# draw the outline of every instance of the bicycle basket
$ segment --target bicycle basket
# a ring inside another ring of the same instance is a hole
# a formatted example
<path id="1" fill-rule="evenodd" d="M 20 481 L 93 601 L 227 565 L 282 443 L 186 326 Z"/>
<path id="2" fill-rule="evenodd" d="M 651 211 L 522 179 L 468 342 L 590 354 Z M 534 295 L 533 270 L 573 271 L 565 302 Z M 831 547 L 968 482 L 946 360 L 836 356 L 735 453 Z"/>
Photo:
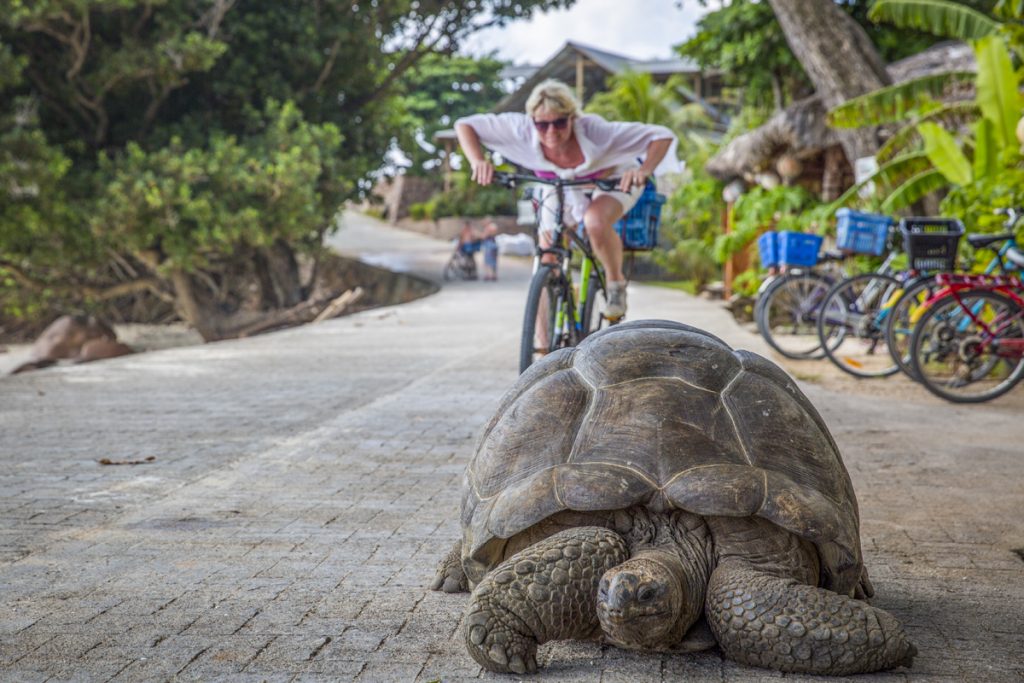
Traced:
<path id="1" fill-rule="evenodd" d="M 885 250 L 890 228 L 893 222 L 892 218 L 888 216 L 854 211 L 846 208 L 841 208 L 836 212 L 837 224 L 837 248 L 856 253 L 880 256 Z"/>
<path id="2" fill-rule="evenodd" d="M 757 241 L 757 246 L 762 267 L 767 268 L 775 267 L 779 265 L 778 249 L 778 233 L 774 231 L 770 231 L 762 234 Z"/>
<path id="3" fill-rule="evenodd" d="M 912 269 L 920 271 L 946 271 L 955 270 L 958 244 L 964 232 L 964 226 L 960 221 L 955 219 L 924 217 L 909 217 L 901 220 L 899 226 L 904 238 L 904 246 Z"/>
<path id="4" fill-rule="evenodd" d="M 778 233 L 778 259 L 782 265 L 811 267 L 817 263 L 819 250 L 822 242 L 822 236 L 805 233 L 783 231 Z"/>
<path id="5" fill-rule="evenodd" d="M 620 220 L 615 223 L 615 229 L 622 239 L 624 249 L 630 251 L 641 251 L 654 249 L 658 243 L 661 209 L 666 200 L 665 196 L 657 192 L 653 183 L 648 182 L 638 201 Z"/>

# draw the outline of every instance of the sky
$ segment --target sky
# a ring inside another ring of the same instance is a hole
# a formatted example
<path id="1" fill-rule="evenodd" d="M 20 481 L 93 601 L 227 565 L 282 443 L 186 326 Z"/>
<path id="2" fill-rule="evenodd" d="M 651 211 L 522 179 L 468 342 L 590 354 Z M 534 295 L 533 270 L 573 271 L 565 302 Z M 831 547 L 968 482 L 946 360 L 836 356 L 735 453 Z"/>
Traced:
<path id="1" fill-rule="evenodd" d="M 708 11 L 695 0 L 684 0 L 682 8 L 677 7 L 678 0 L 578 0 L 571 8 L 543 13 L 535 12 L 530 20 L 509 23 L 506 27 L 489 29 L 476 34 L 466 41 L 463 53 L 480 56 L 496 49 L 498 58 L 521 64 L 541 65 L 555 54 L 568 40 L 637 59 L 669 58 L 673 56 L 672 47 L 694 34 L 696 21 Z"/>

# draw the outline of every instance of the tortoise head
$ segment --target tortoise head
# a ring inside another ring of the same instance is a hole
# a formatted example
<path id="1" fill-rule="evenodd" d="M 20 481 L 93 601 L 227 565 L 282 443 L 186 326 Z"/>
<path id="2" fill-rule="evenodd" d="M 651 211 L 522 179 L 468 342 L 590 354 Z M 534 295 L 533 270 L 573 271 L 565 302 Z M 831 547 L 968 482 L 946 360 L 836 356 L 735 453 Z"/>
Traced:
<path id="1" fill-rule="evenodd" d="M 689 628 L 702 613 L 704 594 L 692 595 L 684 573 L 684 568 L 678 557 L 659 551 L 646 551 L 605 572 L 599 584 L 597 602 L 597 613 L 603 631 L 610 642 L 623 648 L 654 651 L 667 649 L 678 643 Z"/>

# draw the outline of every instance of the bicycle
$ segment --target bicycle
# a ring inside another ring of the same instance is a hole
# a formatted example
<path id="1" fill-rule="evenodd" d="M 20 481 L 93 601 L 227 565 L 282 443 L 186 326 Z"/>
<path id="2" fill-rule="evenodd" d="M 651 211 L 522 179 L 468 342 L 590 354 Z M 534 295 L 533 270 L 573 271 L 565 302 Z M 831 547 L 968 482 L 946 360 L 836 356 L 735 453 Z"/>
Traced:
<path id="1" fill-rule="evenodd" d="M 824 252 L 818 256 L 816 266 L 789 268 L 783 273 L 766 279 L 759 290 L 754 309 L 754 320 L 759 332 L 769 345 L 785 357 L 796 360 L 821 358 L 823 354 L 817 332 L 817 317 L 826 294 L 837 280 L 834 275 L 816 270 L 817 265 L 844 261 L 845 255 L 835 252 Z"/>
<path id="2" fill-rule="evenodd" d="M 514 190 L 519 183 L 551 185 L 555 193 L 554 212 L 554 229 L 550 246 L 543 248 L 538 238 L 534 260 L 534 270 L 527 296 L 520 347 L 520 373 L 524 371 L 540 357 L 558 349 L 575 346 L 605 323 L 616 324 L 620 319 L 606 320 L 597 302 L 606 300 L 606 281 L 604 272 L 593 253 L 587 235 L 564 225 L 564 193 L 567 187 L 594 186 L 611 191 L 617 187 L 619 179 L 568 180 L 540 178 L 535 176 L 495 171 L 494 181 Z M 573 282 L 573 259 L 574 249 L 582 254 L 579 286 Z M 543 207 L 536 203 L 535 210 L 539 213 Z"/>
<path id="3" fill-rule="evenodd" d="M 923 313 L 925 304 L 940 289 L 934 273 L 919 276 L 908 282 L 892 309 L 886 329 L 886 343 L 894 361 L 900 370 L 912 378 L 916 379 L 910 360 L 910 341 L 913 329 Z M 966 237 L 969 244 L 976 249 L 990 248 L 997 243 L 1002 243 L 984 269 L 983 274 L 990 275 L 998 272 L 1010 274 L 1019 269 L 1012 260 L 1014 254 L 1020 253 L 1012 231 L 1024 215 L 1024 208 L 997 210 L 998 214 L 1008 216 L 1002 227 L 1008 232 L 989 235 L 973 234 Z"/>
<path id="4" fill-rule="evenodd" d="M 1024 284 L 1018 276 L 963 275 L 941 274 L 936 279 L 942 287 L 925 305 L 925 310 L 912 334 L 910 359 L 917 379 L 930 392 L 950 402 L 973 403 L 991 400 L 1005 394 L 1024 378 Z M 1024 252 L 1008 252 L 1014 264 L 1024 269 Z"/>
<path id="5" fill-rule="evenodd" d="M 477 268 L 474 253 L 480 249 L 480 243 L 457 244 L 444 268 L 442 274 L 444 282 L 458 279 L 465 280 L 478 280 Z"/>

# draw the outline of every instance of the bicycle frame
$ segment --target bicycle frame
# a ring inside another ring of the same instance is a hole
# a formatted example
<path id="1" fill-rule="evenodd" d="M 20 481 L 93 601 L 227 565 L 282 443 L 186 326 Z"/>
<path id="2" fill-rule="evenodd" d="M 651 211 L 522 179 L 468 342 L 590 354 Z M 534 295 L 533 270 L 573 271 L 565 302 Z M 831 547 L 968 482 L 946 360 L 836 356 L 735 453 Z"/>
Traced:
<path id="1" fill-rule="evenodd" d="M 941 274 L 936 278 L 941 288 L 931 298 L 927 300 L 922 308 L 926 310 L 937 302 L 951 297 L 956 301 L 959 308 L 967 317 L 959 326 L 964 330 L 971 321 L 985 332 L 984 336 L 979 342 L 984 346 L 991 344 L 997 356 L 1016 358 L 1024 356 L 1024 338 L 998 339 L 999 334 L 1011 323 L 1012 319 L 996 319 L 987 323 L 979 317 L 977 307 L 971 307 L 963 301 L 963 294 L 973 291 L 993 291 L 1007 297 L 1024 310 L 1024 299 L 1019 292 L 1024 292 L 1024 281 L 1016 276 L 966 275 Z"/>
<path id="2" fill-rule="evenodd" d="M 602 185 L 614 186 L 615 180 L 553 180 L 518 174 L 499 173 L 495 175 L 495 179 L 514 189 L 517 182 L 538 183 L 552 186 L 555 193 L 555 225 L 550 246 L 542 247 L 540 237 L 540 217 L 541 207 L 535 207 L 538 218 L 537 243 L 533 264 L 533 273 L 537 272 L 545 256 L 554 256 L 569 286 L 568 292 L 576 292 L 572 279 L 572 259 L 573 247 L 579 248 L 583 255 L 580 274 L 581 280 L 576 301 L 569 301 L 573 318 L 571 322 L 574 332 L 582 332 L 586 304 L 593 294 L 590 290 L 591 276 L 596 272 L 601 288 L 605 287 L 604 271 L 599 267 L 588 240 L 578 234 L 576 230 L 567 229 L 564 222 L 565 188 L 572 187 Z M 555 319 L 556 329 L 564 329 L 566 322 L 560 300 Z"/>

